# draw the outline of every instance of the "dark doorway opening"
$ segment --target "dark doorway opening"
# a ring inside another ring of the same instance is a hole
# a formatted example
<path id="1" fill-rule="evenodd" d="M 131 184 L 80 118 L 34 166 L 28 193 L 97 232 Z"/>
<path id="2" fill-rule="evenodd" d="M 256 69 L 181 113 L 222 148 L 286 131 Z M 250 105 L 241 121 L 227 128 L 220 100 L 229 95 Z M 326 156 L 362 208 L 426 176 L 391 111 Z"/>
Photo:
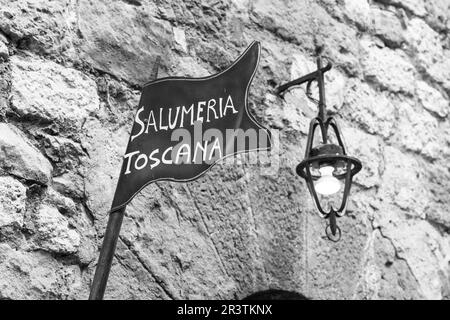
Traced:
<path id="1" fill-rule="evenodd" d="M 242 300 L 310 300 L 310 299 L 303 295 L 294 291 L 289 291 L 277 289 L 267 289 L 269 290 L 259 291 L 251 294 L 243 298 Z"/>

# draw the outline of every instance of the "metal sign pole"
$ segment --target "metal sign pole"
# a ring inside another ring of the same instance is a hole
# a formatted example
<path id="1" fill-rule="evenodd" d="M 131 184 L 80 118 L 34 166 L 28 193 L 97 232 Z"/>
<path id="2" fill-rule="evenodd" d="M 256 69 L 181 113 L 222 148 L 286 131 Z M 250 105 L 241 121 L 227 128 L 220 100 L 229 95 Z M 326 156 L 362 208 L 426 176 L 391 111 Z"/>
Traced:
<path id="1" fill-rule="evenodd" d="M 103 298 L 107 283 L 119 235 L 126 207 L 125 205 L 117 210 L 111 211 L 109 217 L 103 241 L 99 258 L 91 288 L 89 300 L 102 300 Z M 161 56 L 157 55 L 150 78 L 151 79 L 157 79 L 161 58 Z M 117 193 L 117 189 L 116 187 L 115 197 Z"/>
<path id="2" fill-rule="evenodd" d="M 89 300 L 102 300 L 103 298 L 112 262 L 124 215 L 126 206 L 124 206 L 118 210 L 110 213 L 108 222 L 103 241 L 99 258 L 90 292 Z"/>

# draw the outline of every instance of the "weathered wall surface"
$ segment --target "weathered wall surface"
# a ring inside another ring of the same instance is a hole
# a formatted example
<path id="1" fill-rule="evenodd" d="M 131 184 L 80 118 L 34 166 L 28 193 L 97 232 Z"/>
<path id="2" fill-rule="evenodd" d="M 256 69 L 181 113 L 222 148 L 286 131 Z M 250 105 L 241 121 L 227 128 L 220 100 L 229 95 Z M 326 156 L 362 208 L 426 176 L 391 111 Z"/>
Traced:
<path id="1" fill-rule="evenodd" d="M 204 76 L 227 67 L 254 39 L 262 42 L 262 59 L 250 93 L 250 107 L 254 115 L 271 130 L 279 130 L 282 160 L 277 176 L 263 176 L 257 166 L 219 164 L 198 181 L 184 184 L 161 182 L 147 187 L 128 208 L 110 277 L 106 298 L 126 299 L 239 298 L 258 290 L 273 288 L 295 290 L 314 298 L 371 299 L 450 298 L 450 163 L 450 99 L 450 3 L 446 0 L 334 0 L 306 1 L 256 0 L 186 1 L 0 0 L 0 299 L 86 299 L 104 229 L 141 85 L 148 80 L 158 55 L 162 57 L 159 75 Z M 317 111 L 304 97 L 303 89 L 293 90 L 282 100 L 274 95 L 275 86 L 314 69 L 314 53 L 317 45 L 324 45 L 324 53 L 336 66 L 327 77 L 327 100 L 332 111 L 338 113 L 350 153 L 362 159 L 364 166 L 353 187 L 349 215 L 339 221 L 344 235 L 337 245 L 324 238 L 325 222 L 316 216 L 304 182 L 294 172 L 295 165 L 302 159 L 308 121 Z"/>

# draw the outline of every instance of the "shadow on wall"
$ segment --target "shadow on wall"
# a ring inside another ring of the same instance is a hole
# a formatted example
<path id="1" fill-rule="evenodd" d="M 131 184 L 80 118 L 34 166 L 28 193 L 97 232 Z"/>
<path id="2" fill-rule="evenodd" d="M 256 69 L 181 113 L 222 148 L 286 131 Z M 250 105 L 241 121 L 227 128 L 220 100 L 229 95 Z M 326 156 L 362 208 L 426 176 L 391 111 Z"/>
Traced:
<path id="1" fill-rule="evenodd" d="M 289 291 L 273 289 L 272 289 L 261 291 L 251 294 L 241 300 L 310 300 L 310 299 L 303 295 L 299 293 L 293 291 Z"/>

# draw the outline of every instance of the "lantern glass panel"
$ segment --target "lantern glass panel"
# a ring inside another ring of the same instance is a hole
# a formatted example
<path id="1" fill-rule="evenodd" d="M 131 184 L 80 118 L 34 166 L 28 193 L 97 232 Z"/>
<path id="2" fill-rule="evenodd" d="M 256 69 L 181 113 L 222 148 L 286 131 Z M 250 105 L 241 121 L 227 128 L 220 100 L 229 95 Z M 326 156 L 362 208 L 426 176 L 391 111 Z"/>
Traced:
<path id="1" fill-rule="evenodd" d="M 325 212 L 329 212 L 332 208 L 335 211 L 342 207 L 343 201 L 345 201 L 344 196 L 345 184 L 346 186 L 347 161 L 343 160 L 334 160 L 330 159 L 324 164 L 320 164 L 312 162 L 309 166 L 314 186 L 320 205 Z"/>

